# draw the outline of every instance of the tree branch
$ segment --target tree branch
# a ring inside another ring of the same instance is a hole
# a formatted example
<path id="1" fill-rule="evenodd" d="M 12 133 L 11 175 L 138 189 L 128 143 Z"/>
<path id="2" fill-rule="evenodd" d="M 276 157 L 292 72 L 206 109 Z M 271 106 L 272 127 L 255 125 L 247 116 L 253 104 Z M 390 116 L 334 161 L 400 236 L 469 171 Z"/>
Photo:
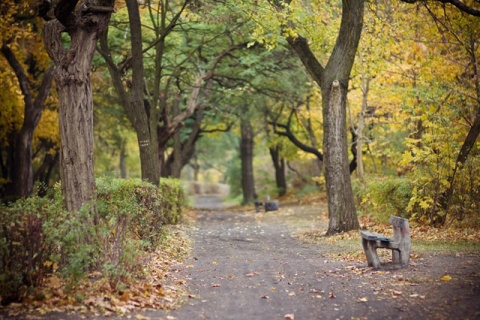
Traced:
<path id="1" fill-rule="evenodd" d="M 456 7 L 460 10 L 468 14 L 473 16 L 480 17 L 480 10 L 474 8 L 466 5 L 466 4 L 459 0 L 434 0 L 437 2 L 445 4 L 447 3 L 451 4 Z M 403 2 L 413 4 L 419 2 L 427 2 L 424 0 L 400 0 Z"/>
<path id="2" fill-rule="evenodd" d="M 287 124 L 281 124 L 276 122 L 270 121 L 267 123 L 273 126 L 274 133 L 278 135 L 287 137 L 293 144 L 302 150 L 308 153 L 314 154 L 320 161 L 323 161 L 323 154 L 317 149 L 313 147 L 307 145 L 300 141 L 293 133 L 290 128 L 291 119 L 294 112 L 293 109 L 288 120 Z M 278 130 L 278 128 L 282 128 L 284 130 Z"/>

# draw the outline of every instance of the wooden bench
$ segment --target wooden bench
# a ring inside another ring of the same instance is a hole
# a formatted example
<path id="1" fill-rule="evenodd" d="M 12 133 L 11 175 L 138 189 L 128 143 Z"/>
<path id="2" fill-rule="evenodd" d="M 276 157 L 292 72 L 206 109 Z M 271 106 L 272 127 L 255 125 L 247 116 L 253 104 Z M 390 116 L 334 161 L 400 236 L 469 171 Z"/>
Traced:
<path id="1" fill-rule="evenodd" d="M 388 238 L 380 234 L 363 231 L 361 231 L 362 243 L 368 263 L 368 266 L 378 269 L 381 265 L 380 260 L 376 251 L 379 248 L 392 249 L 392 262 L 395 264 L 399 264 L 404 267 L 408 266 L 411 246 L 411 240 L 408 219 L 395 216 L 391 216 L 389 222 L 393 227 L 393 238 Z"/>

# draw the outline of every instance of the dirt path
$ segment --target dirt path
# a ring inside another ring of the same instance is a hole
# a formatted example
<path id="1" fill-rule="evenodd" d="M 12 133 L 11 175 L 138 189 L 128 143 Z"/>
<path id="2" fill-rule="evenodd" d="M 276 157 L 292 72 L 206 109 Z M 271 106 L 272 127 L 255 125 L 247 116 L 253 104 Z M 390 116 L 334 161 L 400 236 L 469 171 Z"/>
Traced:
<path id="1" fill-rule="evenodd" d="M 202 209 L 198 213 L 198 221 L 192 233 L 195 242 L 193 256 L 178 271 L 187 281 L 192 296 L 184 307 L 168 313 L 160 312 L 151 312 L 143 314 L 155 319 L 260 319 L 337 319 L 480 319 L 480 305 L 479 256 L 464 254 L 458 256 L 440 255 L 423 255 L 406 269 L 375 272 L 367 267 L 364 261 L 348 262 L 331 259 L 330 253 L 333 245 L 306 244 L 291 236 L 298 229 L 326 226 L 327 221 L 318 220 L 320 207 L 286 207 L 277 212 L 262 213 L 248 212 L 232 212 L 205 210 L 210 202 L 215 209 L 222 208 L 217 198 L 199 199 Z M 452 276 L 450 281 L 441 280 L 442 275 Z"/>

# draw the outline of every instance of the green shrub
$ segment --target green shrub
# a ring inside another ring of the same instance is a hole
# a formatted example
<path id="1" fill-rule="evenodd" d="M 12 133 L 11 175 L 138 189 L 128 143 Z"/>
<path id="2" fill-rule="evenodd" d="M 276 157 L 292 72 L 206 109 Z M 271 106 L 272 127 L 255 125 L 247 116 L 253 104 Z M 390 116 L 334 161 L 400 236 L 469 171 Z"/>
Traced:
<path id="1" fill-rule="evenodd" d="M 111 179 L 102 178 L 97 180 L 97 206 L 100 216 L 104 218 L 110 225 L 118 224 L 115 228 L 125 224 L 128 231 L 145 244 L 153 248 L 157 246 L 162 236 L 162 226 L 179 222 L 182 217 L 185 200 L 185 196 L 182 183 L 178 180 L 174 179 L 161 179 L 160 189 L 151 184 L 137 179 Z"/>
<path id="2" fill-rule="evenodd" d="M 411 215 L 406 211 L 412 194 L 413 186 L 409 179 L 402 177 L 383 177 L 374 179 L 364 184 L 359 181 L 354 180 L 352 184 L 358 207 L 365 213 L 375 217 L 381 221 L 385 222 L 389 220 L 390 215 L 395 215 L 407 218 Z"/>
<path id="3" fill-rule="evenodd" d="M 87 205 L 77 212 L 67 212 L 63 209 L 63 199 L 58 185 L 48 197 L 33 197 L 19 200 L 12 204 L 0 206 L 0 294 L 2 305 L 20 300 L 29 288 L 40 285 L 48 274 L 53 271 L 59 272 L 70 285 L 74 285 L 92 271 L 101 271 L 103 275 L 109 279 L 112 287 L 117 289 L 125 280 L 142 274 L 143 265 L 139 259 L 143 251 L 155 249 L 164 237 L 164 225 L 179 222 L 182 217 L 185 195 L 180 181 L 172 179 L 162 179 L 160 188 L 140 180 L 101 178 L 97 180 L 97 200 Z"/>

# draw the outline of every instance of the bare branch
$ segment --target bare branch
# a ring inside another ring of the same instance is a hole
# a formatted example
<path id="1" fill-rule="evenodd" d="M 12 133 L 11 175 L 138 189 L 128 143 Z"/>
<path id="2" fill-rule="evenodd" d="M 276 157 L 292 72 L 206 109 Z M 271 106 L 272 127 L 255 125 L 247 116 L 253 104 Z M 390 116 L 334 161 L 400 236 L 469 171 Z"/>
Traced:
<path id="1" fill-rule="evenodd" d="M 477 9 L 466 5 L 466 4 L 459 0 L 434 0 L 437 2 L 445 4 L 447 3 L 451 4 L 456 7 L 460 10 L 468 14 L 473 16 L 480 17 L 480 10 Z M 413 4 L 419 2 L 427 2 L 424 0 L 400 0 L 403 2 Z"/>

